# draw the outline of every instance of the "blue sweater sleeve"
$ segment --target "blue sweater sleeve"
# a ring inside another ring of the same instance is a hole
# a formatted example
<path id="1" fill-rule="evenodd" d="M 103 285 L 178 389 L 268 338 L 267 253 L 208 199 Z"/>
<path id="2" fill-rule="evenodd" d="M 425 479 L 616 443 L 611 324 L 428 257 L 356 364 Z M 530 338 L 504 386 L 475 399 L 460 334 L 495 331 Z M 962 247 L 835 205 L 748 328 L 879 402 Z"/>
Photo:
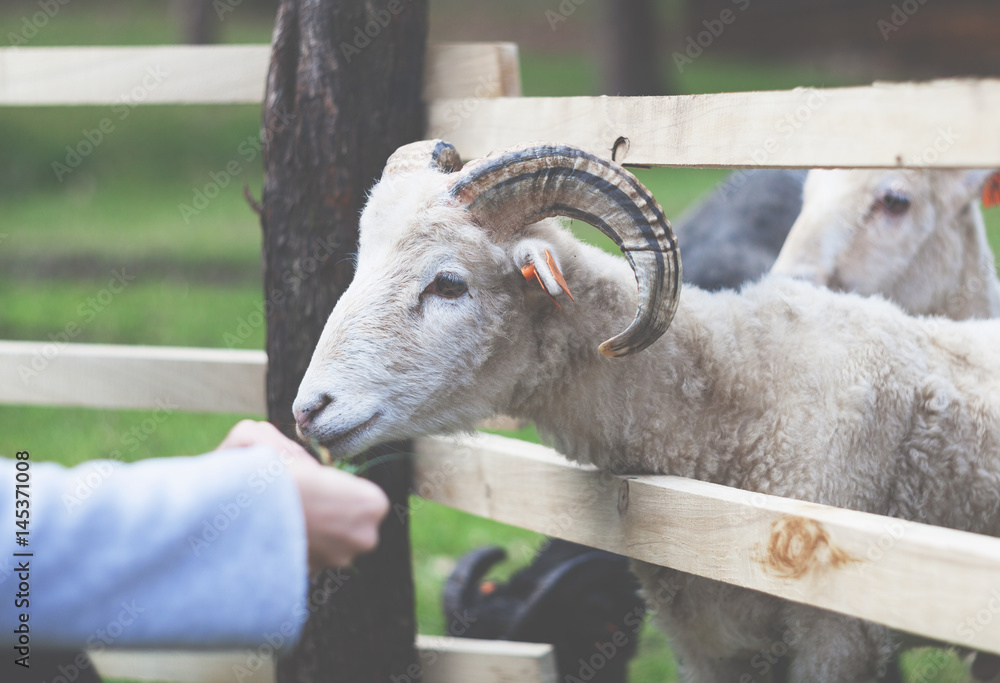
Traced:
<path id="1" fill-rule="evenodd" d="M 71 469 L 48 463 L 30 463 L 30 544 L 24 548 L 15 544 L 15 460 L 0 460 L 0 641 L 10 642 L 21 613 L 28 614 L 32 645 L 60 647 L 219 647 L 291 644 L 298 637 L 307 614 L 305 602 L 308 576 L 304 517 L 297 489 L 276 452 L 264 446 L 187 457 L 154 459 L 132 464 L 96 460 Z M 30 588 L 29 605 L 17 608 L 14 598 L 24 572 Z M 28 562 L 28 572 L 18 571 L 19 562 Z M 28 551 L 31 557 L 14 557 Z"/>

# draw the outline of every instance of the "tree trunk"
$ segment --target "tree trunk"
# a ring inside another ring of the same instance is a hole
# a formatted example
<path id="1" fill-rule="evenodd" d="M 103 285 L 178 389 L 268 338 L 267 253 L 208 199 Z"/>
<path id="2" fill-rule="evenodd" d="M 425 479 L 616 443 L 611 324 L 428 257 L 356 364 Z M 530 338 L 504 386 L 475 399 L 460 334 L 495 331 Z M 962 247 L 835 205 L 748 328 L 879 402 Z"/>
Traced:
<path id="1" fill-rule="evenodd" d="M 182 27 L 182 41 L 189 44 L 210 44 L 218 42 L 219 31 L 222 18 L 217 12 L 213 6 L 212 0 L 175 0 L 176 9 L 181 19 Z"/>
<path id="2" fill-rule="evenodd" d="M 668 82 L 661 69 L 660 37 L 658 29 L 658 20 L 652 0 L 605 0 L 604 7 L 607 23 L 605 66 L 605 93 L 609 95 L 636 96 L 673 94 L 673 87 Z"/>
<path id="3" fill-rule="evenodd" d="M 274 35 L 262 126 L 265 172 L 261 217 L 264 234 L 264 270 L 268 357 L 267 396 L 269 419 L 288 435 L 294 432 L 291 404 L 329 313 L 353 276 L 352 255 L 356 249 L 359 210 L 391 151 L 422 136 L 425 127 L 421 91 L 427 27 L 427 0 L 281 0 Z M 295 651 L 278 662 L 278 680 L 283 683 L 386 682 L 415 677 L 413 594 L 406 508 L 411 471 L 408 458 L 373 467 L 368 475 L 387 491 L 395 511 L 382 526 L 379 550 L 358 560 L 355 571 L 327 571 L 310 586 L 309 621 Z M 406 453 L 411 447 L 397 444 Z"/>

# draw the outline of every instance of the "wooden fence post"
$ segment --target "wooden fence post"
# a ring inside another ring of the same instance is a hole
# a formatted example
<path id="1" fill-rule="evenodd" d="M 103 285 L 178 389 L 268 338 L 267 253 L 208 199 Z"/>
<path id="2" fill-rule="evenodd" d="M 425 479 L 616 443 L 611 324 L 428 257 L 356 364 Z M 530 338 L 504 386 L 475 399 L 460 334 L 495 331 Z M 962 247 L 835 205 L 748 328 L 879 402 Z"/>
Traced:
<path id="1" fill-rule="evenodd" d="M 353 276 L 352 254 L 356 249 L 358 216 L 366 194 L 394 148 L 422 137 L 425 123 L 421 92 L 427 28 L 427 0 L 281 0 L 274 34 L 262 125 L 266 176 L 262 201 L 263 253 L 268 356 L 267 397 L 269 419 L 289 435 L 293 432 L 291 404 L 328 315 Z M 323 573 L 310 587 L 309 621 L 295 652 L 278 662 L 278 681 L 302 683 L 406 680 L 415 673 L 413 593 L 406 513 L 391 513 L 381 530 L 380 549 L 357 562 L 355 570 Z M 406 511 L 412 466 L 408 458 L 370 469 L 370 477 L 386 489 L 395 510 Z"/>

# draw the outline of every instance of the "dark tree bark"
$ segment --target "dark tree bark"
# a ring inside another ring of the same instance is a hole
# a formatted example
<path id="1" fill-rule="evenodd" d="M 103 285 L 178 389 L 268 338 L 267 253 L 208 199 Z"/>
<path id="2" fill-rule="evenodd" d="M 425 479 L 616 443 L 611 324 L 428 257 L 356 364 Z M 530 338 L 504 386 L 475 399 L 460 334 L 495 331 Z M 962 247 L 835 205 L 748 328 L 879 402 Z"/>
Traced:
<path id="1" fill-rule="evenodd" d="M 292 402 L 328 315 L 353 276 L 352 254 L 356 250 L 358 217 L 367 191 L 378 177 L 387 158 L 398 146 L 421 138 L 425 126 L 421 92 L 427 28 L 427 0 L 282 0 L 278 10 L 263 118 L 265 178 L 261 215 L 264 234 L 264 269 L 268 356 L 267 395 L 269 419 L 288 435 L 293 434 Z M 282 683 L 387 682 L 415 676 L 413 595 L 406 509 L 410 477 L 409 458 L 371 468 L 370 477 L 387 491 L 395 511 L 382 526 L 379 550 L 358 560 L 355 570 L 323 573 L 310 587 L 309 621 L 296 651 L 278 663 L 278 678 Z"/>
<path id="2" fill-rule="evenodd" d="M 605 65 L 605 93 L 609 95 L 633 96 L 674 94 L 674 89 L 661 70 L 661 32 L 652 0 L 604 0 L 607 31 Z"/>
<path id="3" fill-rule="evenodd" d="M 175 0 L 174 4 L 182 22 L 182 41 L 189 44 L 209 44 L 218 42 L 219 31 L 221 21 L 212 4 L 212 0 Z"/>

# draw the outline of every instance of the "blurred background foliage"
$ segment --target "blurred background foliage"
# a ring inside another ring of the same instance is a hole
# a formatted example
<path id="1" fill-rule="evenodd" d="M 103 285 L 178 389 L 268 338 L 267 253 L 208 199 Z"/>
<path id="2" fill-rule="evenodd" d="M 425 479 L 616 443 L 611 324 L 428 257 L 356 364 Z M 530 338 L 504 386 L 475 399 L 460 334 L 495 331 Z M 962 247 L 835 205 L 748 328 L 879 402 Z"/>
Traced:
<path id="1" fill-rule="evenodd" d="M 259 223 L 243 195 L 260 196 L 259 106 L 0 108 L 0 339 L 57 340 L 71 322 L 80 325 L 73 342 L 175 345 L 263 349 L 264 329 L 252 324 L 261 302 Z M 894 16 L 895 3 L 848 0 L 542 0 L 431 0 L 431 41 L 508 40 L 520 44 L 524 95 L 673 94 L 858 84 L 877 80 L 997 73 L 1000 69 L 1000 9 L 994 1 L 968 0 L 922 5 L 917 12 Z M 275 0 L 174 0 L 70 0 L 48 15 L 37 0 L 0 0 L 0 45 L 138 45 L 186 42 L 268 43 L 276 5 Z M 71 464 L 117 452 L 123 460 L 197 453 L 212 449 L 239 416 L 172 413 L 151 427 L 150 412 L 1 406 L 0 455 L 27 448 L 34 458 Z M 501 578 L 530 560 L 541 537 L 414 499 L 413 540 L 420 631 L 441 634 L 440 589 L 457 556 L 486 542 L 507 546 L 511 559 L 495 573 Z M 720 170 L 654 169 L 638 171 L 670 215 L 676 215 L 726 175 Z M 647 627 L 632 681 L 672 681 L 676 677 L 665 636 Z M 908 668 L 925 667 L 931 656 L 939 674 L 924 681 L 963 680 L 956 658 L 917 653 L 907 657 Z M 106 117 L 114 126 L 67 174 L 58 169 Z M 122 268 L 134 278 L 127 288 L 99 309 L 89 303 Z M 706 30 L 714 35 L 700 53 L 689 42 Z M 995 210 L 987 215 L 994 237 L 1000 224 Z M 221 184 L 222 172 L 234 162 L 239 170 Z M 714 23 L 728 10 L 736 18 L 729 24 Z M 219 196 L 198 203 L 214 183 Z M 537 440 L 531 427 L 514 436 Z"/>

